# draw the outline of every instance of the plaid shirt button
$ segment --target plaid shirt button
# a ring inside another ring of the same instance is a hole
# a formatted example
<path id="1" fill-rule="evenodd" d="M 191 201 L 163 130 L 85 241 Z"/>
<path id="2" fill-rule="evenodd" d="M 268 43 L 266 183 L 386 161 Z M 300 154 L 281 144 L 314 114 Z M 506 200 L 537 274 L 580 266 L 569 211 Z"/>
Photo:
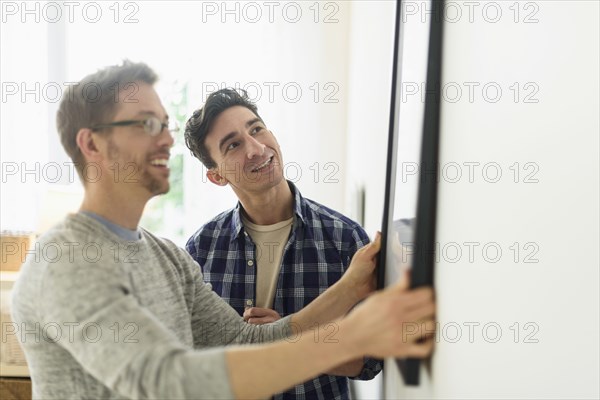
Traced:
<path id="1" fill-rule="evenodd" d="M 250 268 L 251 267 L 254 265 L 253 260 L 248 260 L 247 264 Z"/>

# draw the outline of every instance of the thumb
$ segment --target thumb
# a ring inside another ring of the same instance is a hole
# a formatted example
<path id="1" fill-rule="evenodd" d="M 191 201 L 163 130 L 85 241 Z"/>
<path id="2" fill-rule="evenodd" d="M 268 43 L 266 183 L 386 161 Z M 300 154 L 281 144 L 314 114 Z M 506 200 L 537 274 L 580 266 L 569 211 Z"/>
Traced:
<path id="1" fill-rule="evenodd" d="M 378 231 L 375 236 L 374 240 L 370 243 L 363 247 L 363 253 L 364 258 L 370 259 L 374 258 L 376 254 L 380 251 L 381 245 L 381 233 Z"/>
<path id="2" fill-rule="evenodd" d="M 376 247 L 377 251 L 380 249 L 381 245 L 381 240 L 382 236 L 380 231 L 377 231 L 374 239 L 372 243 L 373 246 Z"/>

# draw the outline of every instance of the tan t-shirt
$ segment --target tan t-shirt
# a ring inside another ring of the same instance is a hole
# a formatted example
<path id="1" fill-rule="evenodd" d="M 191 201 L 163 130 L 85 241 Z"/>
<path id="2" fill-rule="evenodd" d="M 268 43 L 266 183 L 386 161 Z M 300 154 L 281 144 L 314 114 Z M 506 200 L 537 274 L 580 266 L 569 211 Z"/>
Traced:
<path id="1" fill-rule="evenodd" d="M 251 222 L 242 216 L 243 225 L 257 247 L 256 278 L 256 299 L 255 306 L 258 307 L 272 309 L 281 263 L 282 256 L 284 248 L 287 243 L 293 222 L 293 217 L 287 220 L 271 225 L 258 225 Z"/>

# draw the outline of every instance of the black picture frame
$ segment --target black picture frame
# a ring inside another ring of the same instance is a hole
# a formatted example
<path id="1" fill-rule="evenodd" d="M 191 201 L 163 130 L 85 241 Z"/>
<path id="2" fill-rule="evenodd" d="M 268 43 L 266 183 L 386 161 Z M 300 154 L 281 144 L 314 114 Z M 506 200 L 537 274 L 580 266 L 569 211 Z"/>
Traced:
<path id="1" fill-rule="evenodd" d="M 411 231 L 412 256 L 411 287 L 432 286 L 434 282 L 435 240 L 439 147 L 441 85 L 443 34 L 443 18 L 444 0 L 431 0 L 425 93 L 416 207 L 416 216 L 414 220 L 405 220 L 393 221 L 397 172 L 398 165 L 402 163 L 398 158 L 398 142 L 400 111 L 400 106 L 402 83 L 401 64 L 404 39 L 403 34 L 403 0 L 396 0 L 396 16 L 390 113 L 384 208 L 382 227 L 382 244 L 378 259 L 378 271 L 377 278 L 378 288 L 385 287 L 387 274 L 394 265 L 387 265 L 388 254 L 402 229 Z M 396 360 L 405 384 L 411 386 L 419 385 L 420 377 L 420 360 L 409 358 Z"/>

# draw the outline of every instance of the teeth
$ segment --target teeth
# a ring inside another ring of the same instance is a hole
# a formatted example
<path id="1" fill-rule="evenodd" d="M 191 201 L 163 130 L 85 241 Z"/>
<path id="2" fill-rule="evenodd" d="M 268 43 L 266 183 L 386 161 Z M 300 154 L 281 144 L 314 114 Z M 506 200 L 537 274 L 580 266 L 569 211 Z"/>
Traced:
<path id="1" fill-rule="evenodd" d="M 150 161 L 151 165 L 162 166 L 168 166 L 168 159 L 156 159 L 154 160 Z"/>
<path id="2" fill-rule="evenodd" d="M 270 158 L 262 164 L 254 169 L 253 168 L 253 172 L 257 172 L 261 169 L 267 166 L 271 163 L 273 157 Z"/>

